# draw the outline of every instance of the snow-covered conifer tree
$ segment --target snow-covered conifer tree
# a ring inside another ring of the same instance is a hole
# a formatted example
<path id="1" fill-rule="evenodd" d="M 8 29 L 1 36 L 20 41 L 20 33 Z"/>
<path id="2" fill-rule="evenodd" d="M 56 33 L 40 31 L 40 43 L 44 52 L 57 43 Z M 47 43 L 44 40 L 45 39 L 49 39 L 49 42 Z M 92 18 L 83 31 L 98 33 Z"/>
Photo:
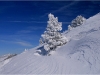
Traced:
<path id="1" fill-rule="evenodd" d="M 58 46 L 60 46 L 66 43 L 67 41 L 66 37 L 61 34 L 60 32 L 62 29 L 62 23 L 60 22 L 58 22 L 58 18 L 57 17 L 53 17 L 55 16 L 50 13 L 48 16 L 49 17 L 49 21 L 47 22 L 48 24 L 45 32 L 43 32 L 45 33 L 41 35 L 43 39 L 44 43 L 45 41 L 44 48 L 45 50 L 49 52 L 49 51 L 54 50 L 56 50 L 54 49 Z"/>
<path id="2" fill-rule="evenodd" d="M 77 16 L 74 20 L 73 19 L 70 26 L 73 28 L 79 26 L 83 24 L 86 19 L 85 17 L 84 19 L 84 17 L 80 15 L 81 16 Z"/>
<path id="3" fill-rule="evenodd" d="M 39 41 L 40 45 L 41 45 L 45 43 L 43 41 L 41 37 Z"/>

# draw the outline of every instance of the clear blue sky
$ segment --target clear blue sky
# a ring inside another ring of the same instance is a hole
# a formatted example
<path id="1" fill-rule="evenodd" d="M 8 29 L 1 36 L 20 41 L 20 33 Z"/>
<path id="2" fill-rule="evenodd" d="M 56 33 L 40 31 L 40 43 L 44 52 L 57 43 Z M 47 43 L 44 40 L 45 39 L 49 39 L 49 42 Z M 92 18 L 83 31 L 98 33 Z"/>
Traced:
<path id="1" fill-rule="evenodd" d="M 47 25 L 48 18 L 48 14 L 51 13 L 55 15 L 55 17 L 58 17 L 58 20 L 61 22 L 63 22 L 63 31 L 67 30 L 67 27 L 70 23 L 77 15 L 81 15 L 87 18 L 96 14 L 100 12 L 100 2 L 98 1 L 64 1 L 25 1 L 5 1 L 0 1 L 0 55 L 6 54 L 9 53 L 21 53 L 25 48 L 28 49 L 32 48 L 38 45 L 39 43 L 39 39 L 43 33 Z"/>

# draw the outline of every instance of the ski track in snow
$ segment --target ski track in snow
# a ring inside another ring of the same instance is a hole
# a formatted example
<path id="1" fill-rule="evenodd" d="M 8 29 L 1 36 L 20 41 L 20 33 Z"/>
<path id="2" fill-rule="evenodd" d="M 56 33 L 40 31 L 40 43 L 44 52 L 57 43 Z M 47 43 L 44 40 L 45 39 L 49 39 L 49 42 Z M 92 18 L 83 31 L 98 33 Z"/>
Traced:
<path id="1" fill-rule="evenodd" d="M 54 56 L 35 56 L 35 55 L 34 56 L 30 54 L 29 56 L 31 55 L 31 56 L 33 56 L 33 57 L 32 57 L 28 59 L 29 62 L 28 63 L 24 63 L 24 65 L 22 65 L 23 64 L 22 61 L 19 61 L 19 63 L 22 63 L 21 65 L 16 65 L 12 67 L 18 66 L 18 69 L 13 69 L 13 68 L 7 71 L 6 71 L 7 74 L 10 74 L 11 73 L 11 74 L 17 74 L 18 72 L 19 74 L 23 74 L 24 72 L 27 72 L 25 74 L 34 74 L 35 73 L 35 74 L 42 74 L 43 73 L 43 74 L 54 74 L 57 73 L 57 74 L 63 74 L 64 72 L 66 72 L 66 69 L 65 68 L 67 67 L 65 66 L 66 63 L 65 62 L 59 62 L 58 58 L 55 58 Z M 61 57 L 62 58 L 62 61 L 65 60 L 63 57 Z M 30 71 L 27 71 L 27 69 L 32 69 Z M 27 58 L 23 58 L 24 61 L 26 59 L 27 60 Z M 13 62 L 13 61 L 10 61 Z M 42 59 L 42 58 L 44 58 Z M 33 59 L 35 59 L 33 60 Z M 11 65 L 11 64 L 9 63 Z M 48 58 L 49 58 L 49 59 Z M 38 66 L 37 65 L 38 65 Z"/>

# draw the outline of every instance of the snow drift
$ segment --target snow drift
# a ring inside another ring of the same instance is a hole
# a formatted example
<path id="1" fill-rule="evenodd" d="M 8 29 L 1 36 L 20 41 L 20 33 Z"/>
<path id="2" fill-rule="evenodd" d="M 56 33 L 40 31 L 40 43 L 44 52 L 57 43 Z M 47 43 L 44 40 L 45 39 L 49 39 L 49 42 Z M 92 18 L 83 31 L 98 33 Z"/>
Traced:
<path id="1" fill-rule="evenodd" d="M 45 52 L 42 46 L 41 45 L 29 50 L 25 51 L 22 53 L 18 55 L 13 58 L 6 64 L 0 68 L 0 74 L 61 74 L 59 75 L 64 74 L 100 74 L 100 34 L 100 13 L 98 13 L 98 14 L 86 20 L 86 22 L 82 25 L 72 29 L 73 30 L 67 31 L 66 31 L 62 34 L 64 35 L 68 38 L 69 42 L 65 44 L 66 45 L 60 47 L 55 50 L 57 51 L 52 51 L 51 54 L 53 55 L 49 56 L 44 56 Z"/>

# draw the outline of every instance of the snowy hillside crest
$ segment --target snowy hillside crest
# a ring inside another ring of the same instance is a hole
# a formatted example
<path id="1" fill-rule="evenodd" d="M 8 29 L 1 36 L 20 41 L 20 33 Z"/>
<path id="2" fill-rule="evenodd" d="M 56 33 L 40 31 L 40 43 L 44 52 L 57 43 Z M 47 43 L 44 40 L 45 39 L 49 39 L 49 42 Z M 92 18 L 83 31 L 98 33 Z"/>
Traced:
<path id="1" fill-rule="evenodd" d="M 1 67 L 0 68 L 0 74 L 24 74 L 29 75 L 27 74 L 32 74 L 41 75 L 39 74 L 45 75 L 47 74 L 54 75 L 60 74 L 58 75 L 76 74 L 80 75 L 83 74 L 87 74 L 91 75 L 96 74 L 100 74 L 100 34 L 100 13 L 96 15 L 82 21 L 84 19 L 77 21 L 80 23 L 75 23 L 79 25 L 71 28 L 73 29 L 69 30 L 68 30 L 63 33 L 59 32 L 62 30 L 62 23 L 60 22 L 58 22 L 58 18 L 51 14 L 49 14 L 49 20 L 47 24 L 47 28 L 46 29 L 42 35 L 40 40 L 41 44 L 41 45 L 26 51 L 16 56 L 10 60 L 5 62 L 7 63 Z M 62 38 L 67 41 L 64 41 L 63 43 Z M 58 37 L 56 40 L 55 37 Z M 50 54 L 53 54 L 49 56 L 48 55 Z M 45 47 L 46 45 L 47 49 Z M 52 48 L 54 49 L 49 49 Z M 77 22 L 76 20 L 75 22 Z M 56 49 L 55 47 L 56 45 Z M 46 54 L 47 56 L 45 56 Z M 82 22 L 79 22 L 80 21 Z M 71 24 L 70 25 L 71 27 Z M 65 42 L 67 43 L 64 43 Z M 48 52 L 49 51 L 51 52 Z"/>

